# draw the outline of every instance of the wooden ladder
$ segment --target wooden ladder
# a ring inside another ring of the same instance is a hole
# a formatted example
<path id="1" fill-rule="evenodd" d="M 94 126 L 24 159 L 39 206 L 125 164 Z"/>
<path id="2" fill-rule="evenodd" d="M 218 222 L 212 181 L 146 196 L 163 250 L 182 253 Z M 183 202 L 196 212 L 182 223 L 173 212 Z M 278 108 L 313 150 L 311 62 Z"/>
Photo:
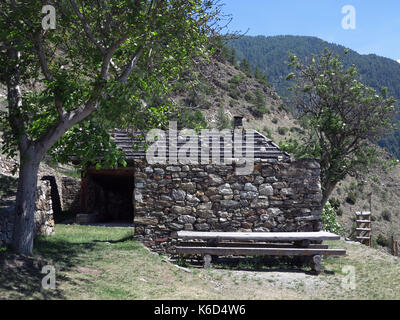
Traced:
<path id="1" fill-rule="evenodd" d="M 356 227 L 355 231 L 356 235 L 356 240 L 361 243 L 369 246 L 372 247 L 371 225 L 371 212 L 356 212 Z"/>

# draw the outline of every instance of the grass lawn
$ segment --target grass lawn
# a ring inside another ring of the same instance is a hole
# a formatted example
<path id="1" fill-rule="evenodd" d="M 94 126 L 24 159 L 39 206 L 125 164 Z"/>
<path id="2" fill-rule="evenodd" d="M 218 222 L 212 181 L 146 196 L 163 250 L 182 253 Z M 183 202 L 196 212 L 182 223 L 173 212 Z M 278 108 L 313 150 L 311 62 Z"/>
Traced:
<path id="1" fill-rule="evenodd" d="M 332 247 L 347 249 L 348 255 L 344 257 L 327 257 L 324 261 L 325 272 L 319 276 L 310 275 L 308 271 L 280 265 L 275 267 L 263 267 L 258 260 L 235 266 L 229 265 L 221 265 L 208 270 L 193 267 L 187 272 L 163 261 L 163 257 L 151 253 L 140 244 L 132 239 L 133 233 L 132 229 L 79 226 L 58 224 L 55 236 L 37 238 L 33 257 L 23 257 L 0 249 L 0 299 L 261 299 L 400 299 L 400 266 L 399 259 L 373 249 L 340 241 L 330 242 Z M 41 281 L 45 275 L 40 272 L 44 265 L 54 265 L 56 272 L 56 290 L 45 290 L 41 288 Z M 350 277 L 344 266 L 354 267 L 355 287 L 348 288 L 342 284 Z"/>

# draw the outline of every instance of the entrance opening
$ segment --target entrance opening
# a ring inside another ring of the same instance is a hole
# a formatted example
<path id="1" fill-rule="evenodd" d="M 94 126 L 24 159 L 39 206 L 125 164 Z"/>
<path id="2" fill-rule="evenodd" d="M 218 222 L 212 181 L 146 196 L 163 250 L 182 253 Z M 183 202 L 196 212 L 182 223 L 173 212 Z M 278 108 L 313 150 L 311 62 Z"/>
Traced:
<path id="1" fill-rule="evenodd" d="M 89 176 L 94 186 L 94 198 L 92 210 L 97 213 L 96 221 L 103 223 L 133 223 L 134 215 L 133 201 L 134 179 L 134 175 L 123 175 L 98 173 L 98 174 Z"/>

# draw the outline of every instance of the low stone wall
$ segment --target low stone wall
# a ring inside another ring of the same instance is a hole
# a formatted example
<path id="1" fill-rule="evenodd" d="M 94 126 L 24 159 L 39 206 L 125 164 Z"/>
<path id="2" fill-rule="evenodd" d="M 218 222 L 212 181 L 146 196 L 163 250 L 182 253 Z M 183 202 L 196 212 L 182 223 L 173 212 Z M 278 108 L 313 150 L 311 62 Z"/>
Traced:
<path id="1" fill-rule="evenodd" d="M 252 174 L 244 176 L 235 175 L 235 166 L 199 165 L 185 165 L 179 166 L 157 165 L 150 166 L 139 159 L 136 163 L 134 200 L 135 210 L 134 222 L 136 238 L 155 250 L 173 252 L 174 240 L 170 238 L 171 232 L 179 230 L 213 231 L 280 232 L 309 231 L 320 231 L 322 226 L 320 219 L 322 195 L 320 181 L 320 166 L 315 160 L 303 159 L 285 162 L 274 160 L 261 160 L 256 162 Z"/>
<path id="2" fill-rule="evenodd" d="M 36 202 L 35 223 L 35 235 L 50 235 L 54 233 L 54 223 L 52 206 L 50 181 L 38 181 L 37 198 Z M 12 237 L 14 225 L 14 208 L 0 208 L 0 247 L 5 244 L 10 244 L 12 241 Z"/>

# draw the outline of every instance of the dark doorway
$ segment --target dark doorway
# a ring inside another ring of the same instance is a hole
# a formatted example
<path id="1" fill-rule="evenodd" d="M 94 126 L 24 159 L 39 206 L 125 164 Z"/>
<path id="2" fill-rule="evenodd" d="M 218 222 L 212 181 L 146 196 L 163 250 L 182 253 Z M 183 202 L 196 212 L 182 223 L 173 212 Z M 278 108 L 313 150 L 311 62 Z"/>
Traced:
<path id="1" fill-rule="evenodd" d="M 99 222 L 133 223 L 134 215 L 133 202 L 134 178 L 133 174 L 129 175 L 118 174 L 118 171 L 113 172 L 99 172 L 89 175 L 91 181 L 94 186 L 94 198 L 92 210 L 98 215 L 96 220 Z"/>

